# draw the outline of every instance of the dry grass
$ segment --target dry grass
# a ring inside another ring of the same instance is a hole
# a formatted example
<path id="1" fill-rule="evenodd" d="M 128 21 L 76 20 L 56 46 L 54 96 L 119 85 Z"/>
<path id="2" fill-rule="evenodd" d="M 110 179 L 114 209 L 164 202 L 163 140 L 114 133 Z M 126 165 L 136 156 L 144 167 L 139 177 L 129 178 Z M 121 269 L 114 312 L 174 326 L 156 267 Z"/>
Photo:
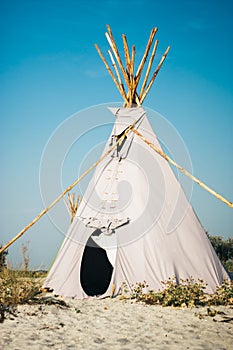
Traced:
<path id="1" fill-rule="evenodd" d="M 71 224 L 76 214 L 78 208 L 82 199 L 81 195 L 78 195 L 76 199 L 75 194 L 75 193 L 70 194 L 69 192 L 68 195 L 68 201 L 65 200 L 65 203 L 66 205 L 71 218 Z"/>
<path id="2" fill-rule="evenodd" d="M 22 246 L 22 253 L 23 263 L 16 269 L 12 269 L 12 267 L 3 265 L 0 271 L 0 322 L 3 322 L 4 318 L 5 312 L 13 312 L 18 304 L 26 303 L 40 293 L 40 290 L 42 285 L 44 274 L 40 272 L 29 271 L 29 263 L 28 246 L 29 242 L 28 242 Z"/>
<path id="3" fill-rule="evenodd" d="M 6 306 L 15 306 L 26 302 L 40 292 L 40 287 L 41 289 L 42 282 L 41 278 L 35 277 L 28 277 L 28 273 L 21 271 L 4 268 L 0 273 L 0 304 Z"/>

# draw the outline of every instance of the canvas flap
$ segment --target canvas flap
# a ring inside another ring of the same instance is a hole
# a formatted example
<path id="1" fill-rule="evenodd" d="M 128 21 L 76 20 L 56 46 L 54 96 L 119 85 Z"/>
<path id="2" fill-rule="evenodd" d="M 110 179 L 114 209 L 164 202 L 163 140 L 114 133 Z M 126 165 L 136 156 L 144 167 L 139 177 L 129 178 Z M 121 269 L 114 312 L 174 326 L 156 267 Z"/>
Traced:
<path id="1" fill-rule="evenodd" d="M 145 115 L 145 111 L 142 107 L 139 107 L 135 108 L 109 108 L 109 109 L 116 117 L 117 118 L 114 126 L 114 134 L 117 135 L 121 134 L 127 127 L 136 121 L 140 121 L 141 118 Z M 137 128 L 137 125 L 135 125 L 135 128 Z"/>
<path id="2" fill-rule="evenodd" d="M 116 217 L 111 217 L 102 214 L 95 217 L 84 218 L 80 217 L 78 218 L 88 227 L 89 227 L 101 230 L 102 233 L 109 235 L 113 233 L 117 228 L 127 224 L 130 222 L 130 218 L 122 218 L 120 219 Z"/>

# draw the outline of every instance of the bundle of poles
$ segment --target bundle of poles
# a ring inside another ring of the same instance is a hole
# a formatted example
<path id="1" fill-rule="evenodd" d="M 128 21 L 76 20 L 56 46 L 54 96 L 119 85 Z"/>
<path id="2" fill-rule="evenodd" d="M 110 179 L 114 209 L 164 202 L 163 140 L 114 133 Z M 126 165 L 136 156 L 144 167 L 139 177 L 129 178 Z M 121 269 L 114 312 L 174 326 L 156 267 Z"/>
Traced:
<path id="1" fill-rule="evenodd" d="M 153 63 L 158 45 L 158 40 L 154 41 L 155 35 L 159 28 L 152 28 L 147 45 L 143 56 L 136 72 L 134 72 L 136 48 L 133 44 L 132 48 L 130 53 L 126 35 L 122 33 L 125 61 L 125 66 L 124 66 L 112 33 L 110 26 L 107 24 L 107 31 L 105 35 L 109 44 L 110 48 L 108 52 L 114 71 L 111 68 L 97 44 L 95 46 L 110 75 L 122 97 L 123 97 L 125 107 L 139 106 L 143 103 L 163 63 L 170 49 L 170 46 L 168 46 L 156 68 L 152 76 L 148 82 Z M 143 70 L 153 44 L 153 47 L 146 71 L 144 79 L 139 93 L 137 93 L 138 84 L 142 76 Z M 127 94 L 123 81 L 124 80 L 128 90 Z"/>

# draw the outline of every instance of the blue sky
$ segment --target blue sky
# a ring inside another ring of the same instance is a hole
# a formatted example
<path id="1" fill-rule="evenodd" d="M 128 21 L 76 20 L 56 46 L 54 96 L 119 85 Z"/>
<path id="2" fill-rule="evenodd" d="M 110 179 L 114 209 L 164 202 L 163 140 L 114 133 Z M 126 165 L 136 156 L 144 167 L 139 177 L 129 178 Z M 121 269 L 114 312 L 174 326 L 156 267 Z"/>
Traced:
<path id="1" fill-rule="evenodd" d="M 121 98 L 104 67 L 94 47 L 96 42 L 105 53 L 108 48 L 104 34 L 106 24 L 110 24 L 117 43 L 121 47 L 121 34 L 126 33 L 130 45 L 136 44 L 137 63 L 142 55 L 152 27 L 156 26 L 160 29 L 156 35 L 159 40 L 158 56 L 162 55 L 168 45 L 172 46 L 169 54 L 144 104 L 148 107 L 157 111 L 170 121 L 183 139 L 190 155 L 194 174 L 222 195 L 233 201 L 232 173 L 233 125 L 232 117 L 233 105 L 233 51 L 232 47 L 233 25 L 233 5 L 231 0 L 215 1 L 158 1 L 154 0 L 114 1 L 74 1 L 70 0 L 26 1 L 10 1 L 2 0 L 0 6 L 0 31 L 1 45 L 0 68 L 1 162 L 0 182 L 1 186 L 1 199 L 0 242 L 4 243 L 14 236 L 43 209 L 39 181 L 41 158 L 46 144 L 59 125 L 72 115 L 93 105 L 106 104 L 113 105 L 113 101 L 120 102 Z M 48 267 L 63 239 L 63 235 L 55 228 L 49 217 L 45 217 L 8 250 L 12 261 L 18 262 L 22 243 L 29 240 L 32 267 Z M 194 185 L 191 202 L 203 225 L 210 233 L 230 237 L 233 233 L 233 219 L 232 210 L 199 187 Z M 111 128 L 106 128 L 99 134 L 89 138 L 79 147 L 72 171 L 72 161 L 75 157 L 68 159 L 66 171 L 71 173 L 64 180 L 64 186 L 77 175 L 77 170 L 82 159 L 92 146 L 91 140 L 103 144 Z M 98 123 L 98 115 L 88 117 L 88 113 L 80 114 L 78 134 L 85 123 Z M 68 225 L 68 217 L 65 212 L 66 218 L 63 225 Z M 115 120 L 109 114 L 109 123 Z"/>

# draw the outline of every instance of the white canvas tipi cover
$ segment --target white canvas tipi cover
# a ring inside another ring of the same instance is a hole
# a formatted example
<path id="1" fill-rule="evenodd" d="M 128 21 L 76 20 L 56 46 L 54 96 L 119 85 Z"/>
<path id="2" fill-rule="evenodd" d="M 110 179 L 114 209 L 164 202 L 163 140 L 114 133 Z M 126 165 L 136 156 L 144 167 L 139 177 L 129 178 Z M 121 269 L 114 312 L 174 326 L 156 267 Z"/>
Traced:
<path id="1" fill-rule="evenodd" d="M 177 283 L 181 280 L 192 277 L 196 280 L 201 279 L 208 283 L 207 292 L 214 292 L 217 286 L 225 279 L 229 278 L 218 258 L 171 168 L 167 162 L 131 131 L 127 136 L 105 160 L 99 164 L 89 184 L 78 210 L 43 286 L 52 288 L 57 295 L 80 298 L 96 295 L 106 296 L 119 294 L 123 281 L 129 286 L 138 282 L 146 281 L 151 289 L 157 290 L 163 288 L 162 281 L 175 276 Z M 143 134 L 148 140 L 161 149 L 160 145 L 150 125 L 142 107 L 113 109 L 116 119 L 111 136 L 106 145 L 104 152 L 116 141 L 116 135 L 120 135 L 129 125 L 136 121 L 135 128 Z"/>

